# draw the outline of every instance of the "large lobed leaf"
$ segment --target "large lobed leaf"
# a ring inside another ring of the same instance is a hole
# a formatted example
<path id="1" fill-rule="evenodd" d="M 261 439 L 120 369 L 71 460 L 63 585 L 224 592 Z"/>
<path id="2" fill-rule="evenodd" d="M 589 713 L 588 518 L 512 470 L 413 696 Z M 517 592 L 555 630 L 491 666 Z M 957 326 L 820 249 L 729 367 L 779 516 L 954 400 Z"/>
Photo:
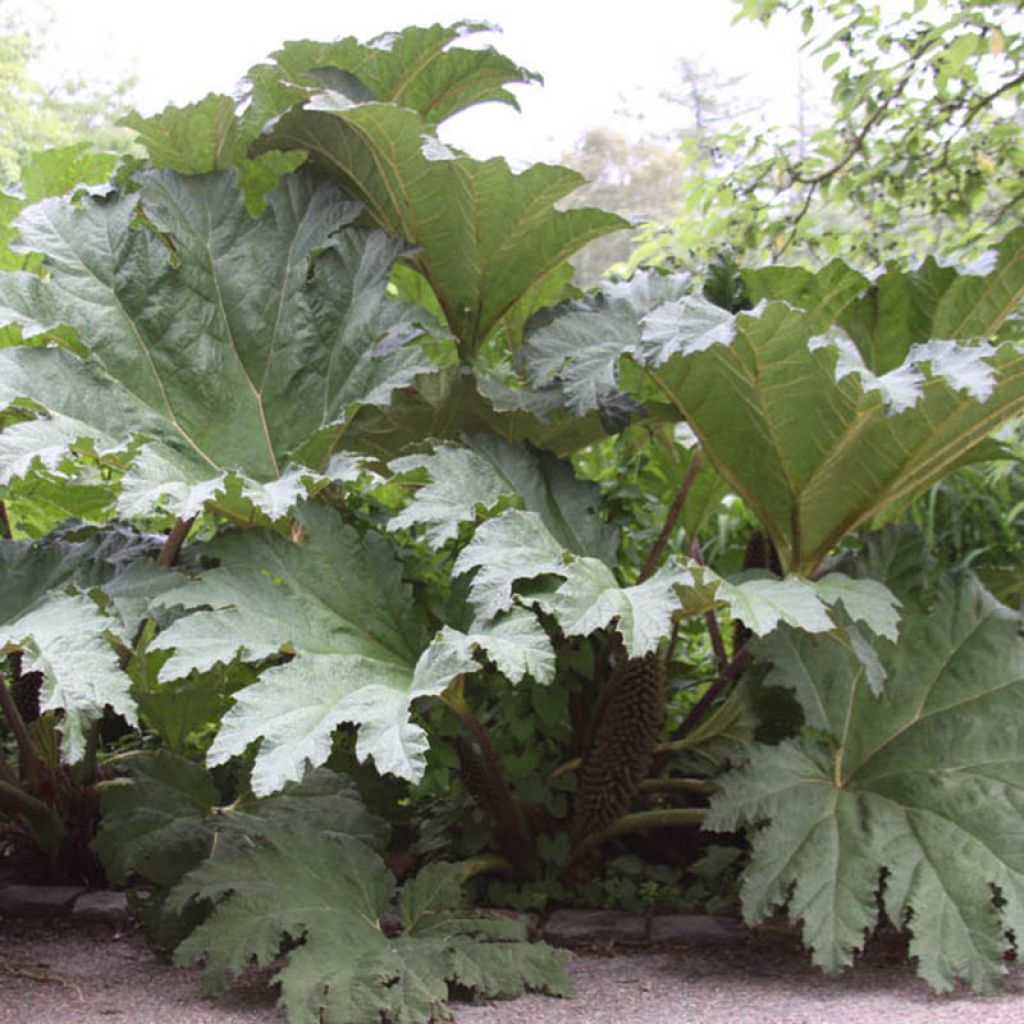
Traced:
<path id="1" fill-rule="evenodd" d="M 230 856 L 268 828 L 310 830 L 353 836 L 374 847 L 381 847 L 387 826 L 366 811 L 350 778 L 317 768 L 299 782 L 289 784 L 279 793 L 261 800 L 243 796 L 225 808 L 208 770 L 190 760 L 166 750 L 137 753 L 128 763 L 126 775 L 100 785 L 103 818 L 94 846 L 110 879 L 122 884 L 135 874 L 145 883 L 168 888 L 206 859 Z"/>
<path id="2" fill-rule="evenodd" d="M 86 438 L 98 450 L 126 450 L 138 438 L 148 442 L 124 480 L 120 504 L 125 515 L 142 515 L 161 507 L 183 517 L 194 515 L 206 500 L 223 491 L 228 474 L 240 478 L 246 497 L 271 517 L 281 516 L 322 472 L 353 412 L 366 403 L 387 403 L 394 389 L 408 385 L 431 365 L 416 345 L 401 344 L 419 331 L 415 309 L 384 298 L 391 265 L 405 248 L 382 233 L 350 226 L 360 209 L 308 171 L 282 180 L 258 220 L 246 212 L 233 171 L 188 178 L 164 170 L 142 174 L 139 192 L 102 202 L 50 200 L 29 209 L 20 218 L 21 246 L 45 253 L 49 278 L 14 273 L 0 278 L 0 316 L 32 334 L 61 323 L 73 327 L 89 355 L 84 359 L 61 349 L 0 348 L 0 406 L 28 398 L 46 411 L 49 417 L 17 424 L 0 435 L 0 478 L 24 472 L 35 456 L 51 467 L 76 439 Z M 318 434 L 330 435 L 317 446 L 322 462 L 313 468 L 291 464 L 292 452 Z"/>
<path id="3" fill-rule="evenodd" d="M 417 245 L 411 261 L 430 284 L 466 357 L 471 356 L 516 303 L 590 240 L 629 225 L 619 217 L 593 209 L 560 210 L 554 205 L 584 181 L 580 175 L 565 168 L 537 164 L 516 175 L 501 158 L 482 162 L 450 152 L 429 135 L 429 125 L 413 110 L 378 102 L 352 103 L 338 93 L 327 92 L 280 117 L 259 144 L 260 148 L 308 151 L 316 165 L 336 180 L 346 192 L 363 203 L 374 222 L 392 234 Z"/>
<path id="4" fill-rule="evenodd" d="M 204 956 L 203 989 L 209 995 L 223 990 L 229 976 L 245 970 L 253 960 L 262 966 L 274 962 L 284 945 L 292 947 L 275 979 L 281 983 L 281 1003 L 291 1024 L 373 1024 L 383 1019 L 414 1024 L 449 1018 L 447 1003 L 449 981 L 484 996 L 514 996 L 531 987 L 567 996 L 571 988 L 565 973 L 566 954 L 527 941 L 524 923 L 463 911 L 459 865 L 431 864 L 403 887 L 399 900 L 401 935 L 389 940 L 379 925 L 394 892 L 394 880 L 377 854 L 353 837 L 268 829 L 257 846 L 235 856 L 208 862 L 189 874 L 172 894 L 172 906 L 183 907 L 191 898 L 218 900 L 213 915 L 177 948 L 175 958 L 182 965 Z"/>
<path id="5" fill-rule="evenodd" d="M 752 861 L 744 877 L 742 897 L 745 918 L 753 924 L 786 904 L 792 917 L 803 921 L 803 935 L 818 964 L 831 972 L 849 964 L 878 918 L 877 892 L 881 889 L 889 920 L 909 926 L 921 975 L 937 990 L 949 989 L 958 977 L 987 992 L 1002 978 L 1006 931 L 1024 935 L 1024 849 L 1019 838 L 1024 799 L 1024 760 L 1019 739 L 1024 729 L 1024 646 L 1019 615 L 998 604 L 972 576 L 943 579 L 931 607 L 918 607 L 905 616 L 898 644 L 880 653 L 890 674 L 881 697 L 871 694 L 863 665 L 844 643 L 784 627 L 754 645 L 755 656 L 774 665 L 766 683 L 791 688 L 802 706 L 808 727 L 829 734 L 829 747 L 802 738 L 773 747 L 754 746 L 748 765 L 722 779 L 705 827 L 725 831 L 748 825 L 755 830 Z"/>
<path id="6" fill-rule="evenodd" d="M 414 493 L 411 500 L 389 523 L 389 530 L 424 524 L 428 539 L 437 546 L 457 536 L 459 524 L 474 520 L 478 506 L 490 511 L 503 497 L 521 500 L 525 508 L 539 516 L 550 534 L 569 551 L 614 563 L 618 540 L 617 531 L 603 522 L 597 514 L 599 493 L 596 485 L 576 478 L 571 465 L 550 455 L 479 433 L 467 439 L 465 446 L 437 445 L 429 454 L 405 456 L 390 463 L 390 468 L 399 473 L 425 469 L 431 481 Z"/>
<path id="7" fill-rule="evenodd" d="M 1008 234 L 988 271 L 944 272 L 929 268 L 902 276 L 891 270 L 878 285 L 882 296 L 905 295 L 904 332 L 890 336 L 876 316 L 866 278 L 836 262 L 815 275 L 799 270 L 758 271 L 749 275 L 749 287 L 763 299 L 753 311 L 733 315 L 691 294 L 632 310 L 612 295 L 581 310 L 569 305 L 537 327 L 524 345 L 533 381 L 555 380 L 578 411 L 596 407 L 619 386 L 645 401 L 663 402 L 691 426 L 720 475 L 754 509 L 769 532 L 785 569 L 808 576 L 844 535 L 894 503 L 914 495 L 964 460 L 997 426 L 1024 408 L 1024 356 L 1014 343 L 988 344 L 1024 296 L 1024 231 Z M 587 334 L 605 338 L 600 358 L 575 355 L 583 317 Z"/>
<path id="8" fill-rule="evenodd" d="M 702 565 L 683 559 L 668 560 L 652 577 L 633 585 L 624 584 L 605 562 L 564 548 L 536 511 L 511 509 L 482 524 L 459 554 L 454 565 L 456 575 L 469 574 L 469 599 L 481 621 L 487 622 L 518 605 L 535 605 L 552 616 L 566 635 L 584 636 L 609 627 L 619 632 L 629 656 L 638 657 L 655 650 L 660 640 L 670 635 L 674 621 L 724 607 L 759 637 L 771 633 L 782 621 L 809 633 L 834 632 L 855 644 L 872 666 L 871 684 L 876 689 L 885 677 L 859 640 L 858 624 L 892 641 L 898 635 L 899 601 L 882 583 L 831 572 L 815 583 L 792 575 L 783 579 L 757 576 L 727 581 Z"/>
<path id="9" fill-rule="evenodd" d="M 358 756 L 374 758 L 377 770 L 416 780 L 423 770 L 428 737 L 408 716 L 413 700 L 442 692 L 457 676 L 482 669 L 475 653 L 486 650 L 514 682 L 535 671 L 540 682 L 550 679 L 552 653 L 546 635 L 530 617 L 515 617 L 474 627 L 464 634 L 447 627 L 428 642 L 392 546 L 385 537 L 370 531 L 362 536 L 324 505 L 306 504 L 295 511 L 306 537 L 299 545 L 270 530 L 254 530 L 218 537 L 206 550 L 220 565 L 160 599 L 160 604 L 197 609 L 158 635 L 152 647 L 175 652 L 161 668 L 160 679 L 169 680 L 238 658 L 255 663 L 271 657 L 276 663 L 262 670 L 259 682 L 239 691 L 207 756 L 211 764 L 221 763 L 260 740 L 252 776 L 252 789 L 260 797 L 304 776 L 307 765 L 318 766 L 329 756 L 332 732 L 343 721 L 359 725 Z"/>
<path id="10" fill-rule="evenodd" d="M 518 103 L 506 85 L 539 82 L 541 77 L 519 66 L 490 47 L 463 48 L 451 44 L 471 34 L 493 30 L 493 26 L 482 22 L 461 21 L 448 26 L 410 27 L 380 36 L 364 44 L 351 36 L 334 42 L 293 41 L 272 54 L 273 63 L 256 65 L 246 75 L 252 87 L 251 108 L 245 119 L 262 125 L 330 82 L 347 87 L 348 92 L 414 110 L 429 124 L 435 125 L 474 104 L 499 101 L 518 108 Z M 356 83 L 339 76 L 337 72 L 356 78 Z"/>

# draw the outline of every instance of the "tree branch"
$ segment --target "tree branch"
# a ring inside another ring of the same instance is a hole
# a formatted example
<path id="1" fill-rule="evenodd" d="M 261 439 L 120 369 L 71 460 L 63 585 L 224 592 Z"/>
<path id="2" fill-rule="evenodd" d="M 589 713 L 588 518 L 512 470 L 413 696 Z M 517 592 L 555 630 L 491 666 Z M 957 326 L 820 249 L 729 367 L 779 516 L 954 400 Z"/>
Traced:
<path id="1" fill-rule="evenodd" d="M 870 132 L 888 111 L 892 104 L 900 98 L 912 79 L 916 70 L 916 63 L 928 47 L 923 42 L 916 52 L 911 55 L 906 72 L 893 91 L 875 110 L 867 119 L 851 141 L 847 153 L 830 167 L 815 175 L 805 177 L 795 170 L 790 171 L 792 183 L 817 186 L 829 180 L 844 169 L 862 150 Z"/>
<path id="2" fill-rule="evenodd" d="M 4 501 L 0 500 L 0 537 L 10 540 L 13 536 L 9 518 Z"/>

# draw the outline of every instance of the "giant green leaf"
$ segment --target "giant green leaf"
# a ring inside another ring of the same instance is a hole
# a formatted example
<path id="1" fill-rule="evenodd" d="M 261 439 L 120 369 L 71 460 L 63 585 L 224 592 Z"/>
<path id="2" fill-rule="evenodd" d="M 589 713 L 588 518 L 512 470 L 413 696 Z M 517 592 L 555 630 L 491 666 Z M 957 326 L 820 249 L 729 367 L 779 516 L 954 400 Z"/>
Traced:
<path id="1" fill-rule="evenodd" d="M 429 126 L 415 111 L 385 103 L 353 103 L 330 91 L 308 100 L 304 108 L 283 114 L 259 144 L 259 148 L 302 149 L 351 196 L 363 202 L 374 221 L 390 233 L 416 244 L 412 263 L 430 283 L 468 359 L 519 299 L 589 240 L 629 225 L 616 216 L 592 209 L 557 210 L 555 204 L 583 182 L 581 176 L 565 168 L 538 164 L 516 175 L 501 158 L 482 162 L 447 151 L 429 132 Z"/>
<path id="2" fill-rule="evenodd" d="M 390 940 L 378 924 L 393 897 L 394 881 L 381 859 L 367 845 L 347 836 L 331 838 L 321 833 L 267 830 L 258 846 L 235 856 L 208 862 L 186 876 L 171 897 L 175 906 L 196 898 L 218 900 L 213 915 L 176 949 L 175 960 L 182 965 L 204 956 L 203 988 L 207 995 L 221 992 L 231 974 L 240 974 L 253 961 L 266 967 L 286 948 L 287 960 L 274 979 L 281 983 L 281 1003 L 291 1024 L 375 1024 L 382 1019 L 420 1024 L 445 1017 L 449 981 L 484 996 L 517 995 L 528 987 L 569 995 L 570 985 L 564 971 L 566 955 L 527 941 L 524 923 L 463 910 L 459 865 L 430 865 L 403 887 L 399 903 L 401 934 Z"/>
<path id="3" fill-rule="evenodd" d="M 1024 408 L 1024 357 L 1015 345 L 986 342 L 1014 311 L 1024 289 L 1020 267 L 1024 232 L 1009 233 L 990 267 L 928 277 L 929 287 L 917 287 L 912 329 L 872 342 L 863 315 L 852 315 L 868 280 L 836 262 L 815 274 L 797 269 L 751 273 L 750 285 L 763 299 L 753 311 L 734 315 L 688 293 L 647 307 L 617 303 L 610 297 L 556 313 L 530 334 L 524 349 L 533 381 L 554 380 L 577 412 L 596 409 L 618 388 L 649 405 L 655 401 L 689 424 L 718 472 L 757 514 L 769 532 L 786 570 L 809 575 L 842 536 L 892 503 L 909 498 L 967 458 L 997 426 Z M 598 337 L 598 350 L 579 351 L 583 337 Z M 904 275 L 905 290 L 914 290 L 923 273 Z M 885 293 L 899 288 L 895 270 L 886 275 Z"/>
<path id="4" fill-rule="evenodd" d="M 123 884 L 131 873 L 150 884 L 168 888 L 207 858 L 228 856 L 267 828 L 291 828 L 354 836 L 375 847 L 381 846 L 386 829 L 383 822 L 367 813 L 350 778 L 317 768 L 298 783 L 290 783 L 282 792 L 259 801 L 245 795 L 224 807 L 209 772 L 193 761 L 165 750 L 138 753 L 129 760 L 124 776 L 100 784 L 102 823 L 94 846 L 110 879 Z"/>
<path id="5" fill-rule="evenodd" d="M 431 365 L 417 346 L 404 343 L 419 331 L 414 308 L 384 298 L 391 265 L 404 246 L 381 233 L 349 226 L 360 210 L 310 172 L 284 178 L 258 220 L 246 213 L 233 171 L 190 178 L 166 171 L 143 174 L 139 193 L 76 206 L 56 199 L 31 208 L 20 217 L 21 245 L 46 254 L 49 277 L 13 274 L 0 277 L 0 308 L 30 334 L 60 322 L 74 327 L 89 356 L 84 359 L 60 349 L 0 348 L 0 407 L 16 399 L 31 399 L 51 418 L 16 425 L 15 439 L 5 444 L 0 474 L 22 472 L 36 458 L 50 466 L 75 439 L 87 439 L 97 450 L 126 450 L 136 439 L 148 442 L 123 481 L 121 503 L 124 514 L 141 515 L 161 507 L 184 517 L 193 514 L 234 475 L 253 504 L 274 518 L 286 511 L 327 464 L 333 444 L 320 444 L 318 466 L 293 466 L 290 454 L 312 436 L 340 428 L 362 404 L 387 404 L 393 390 L 408 385 Z"/>
<path id="6" fill-rule="evenodd" d="M 237 656 L 255 662 L 286 650 L 296 657 L 264 671 L 259 682 L 236 694 L 237 704 L 225 717 L 208 759 L 215 765 L 242 751 L 259 736 L 263 738 L 253 771 L 253 790 L 261 796 L 302 777 L 307 763 L 317 766 L 327 760 L 333 729 L 343 721 L 361 722 L 359 756 L 373 756 L 379 770 L 414 776 L 427 744 L 423 732 L 407 720 L 409 704 L 414 697 L 414 667 L 426 641 L 389 542 L 373 532 L 361 537 L 324 506 L 305 506 L 297 511 L 308 537 L 300 546 L 269 530 L 220 537 L 210 546 L 221 565 L 161 600 L 165 604 L 208 609 L 178 620 L 154 640 L 156 649 L 175 648 L 175 654 L 161 669 L 161 678 L 171 679 Z"/>
<path id="7" fill-rule="evenodd" d="M 481 670 L 475 651 L 485 649 L 514 681 L 528 672 L 544 682 L 550 677 L 550 647 L 542 630 L 514 618 L 476 627 L 466 636 L 446 627 L 428 643 L 391 543 L 374 531 L 361 535 L 325 506 L 309 504 L 296 509 L 306 537 L 300 545 L 268 529 L 217 537 L 207 551 L 221 563 L 181 588 L 161 596 L 160 604 L 198 610 L 173 623 L 153 640 L 153 649 L 175 651 L 159 673 L 168 680 L 238 658 L 255 663 L 272 657 L 277 663 L 261 671 L 260 681 L 235 693 L 236 704 L 224 717 L 207 759 L 212 765 L 223 762 L 260 740 L 251 778 L 254 794 L 267 795 L 328 759 L 334 729 L 344 721 L 359 725 L 357 755 L 372 758 L 378 770 L 414 780 L 422 774 L 428 737 L 410 718 L 410 705 L 416 698 L 440 693 L 459 675 Z"/>
<path id="8" fill-rule="evenodd" d="M 668 340 L 653 339 L 643 354 L 652 389 L 668 398 L 691 425 L 719 472 L 757 513 L 771 535 L 785 569 L 809 574 L 843 535 L 893 501 L 916 492 L 948 471 L 971 447 L 982 442 L 995 427 L 1024 407 L 1024 357 L 1014 345 L 968 347 L 937 341 L 913 349 L 905 362 L 885 375 L 875 376 L 864 366 L 855 347 L 839 337 L 827 341 L 811 335 L 809 315 L 782 303 L 770 303 L 752 314 L 736 317 L 732 341 L 690 348 L 681 332 Z M 685 331 L 689 314 L 682 310 L 680 332 Z"/>
<path id="9" fill-rule="evenodd" d="M 831 971 L 848 964 L 879 916 L 876 894 L 881 887 L 888 919 L 912 930 L 911 954 L 918 959 L 920 972 L 935 989 L 949 989 L 958 976 L 983 991 L 995 988 L 1004 970 L 1005 931 L 1024 934 L 1024 852 L 1019 829 L 1024 803 L 1024 642 L 1019 615 L 999 604 L 969 575 L 942 580 L 932 607 L 919 607 L 905 617 L 898 645 L 878 650 L 890 673 L 882 696 L 870 693 L 863 666 L 844 643 L 783 627 L 754 646 L 755 655 L 774 665 L 766 683 L 793 689 L 810 727 L 830 735 L 828 748 L 806 739 L 753 749 L 748 766 L 722 779 L 706 825 L 730 831 L 744 824 L 755 829 L 752 860 L 744 879 L 742 897 L 745 919 L 755 923 L 787 903 L 791 917 L 803 920 L 803 935 L 818 964 Z"/>
<path id="10" fill-rule="evenodd" d="M 742 276 L 751 302 L 782 299 L 807 311 L 812 318 L 811 331 L 817 333 L 838 322 L 856 345 L 867 368 L 877 376 L 898 368 L 907 358 L 913 345 L 933 339 L 960 341 L 991 337 L 1024 300 L 1024 228 L 1009 233 L 995 251 L 961 269 L 930 257 L 912 270 L 889 268 L 871 281 L 837 260 L 815 273 L 799 267 L 773 267 L 745 271 Z"/>

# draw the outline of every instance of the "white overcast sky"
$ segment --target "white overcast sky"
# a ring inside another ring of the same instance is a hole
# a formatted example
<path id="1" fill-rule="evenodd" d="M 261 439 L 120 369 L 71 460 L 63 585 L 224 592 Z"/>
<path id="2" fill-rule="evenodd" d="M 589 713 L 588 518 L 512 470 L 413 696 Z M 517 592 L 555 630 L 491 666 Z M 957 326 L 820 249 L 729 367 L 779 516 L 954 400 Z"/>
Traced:
<path id="1" fill-rule="evenodd" d="M 408 25 L 469 19 L 491 22 L 503 28 L 501 36 L 487 37 L 512 60 L 544 75 L 545 85 L 518 89 L 522 115 L 494 105 L 465 116 L 448 131 L 447 139 L 481 157 L 500 153 L 518 161 L 555 158 L 591 126 L 612 122 L 624 106 L 657 131 L 671 130 L 671 108 L 658 100 L 660 91 L 673 88 L 673 61 L 683 56 L 729 76 L 744 75 L 743 94 L 768 101 L 767 117 L 774 122 L 792 121 L 800 63 L 797 52 L 801 39 L 795 24 L 773 24 L 770 31 L 752 23 L 730 24 L 737 9 L 731 0 L 670 0 L 664 3 L 585 3 L 567 0 L 385 0 L 355 3 L 336 0 L 37 0 L 21 0 L 36 17 L 45 6 L 52 12 L 47 67 L 107 80 L 134 74 L 138 79 L 136 102 L 144 113 L 156 112 L 169 102 L 186 103 L 213 91 L 231 92 L 246 69 L 290 38 L 330 39 L 350 35 L 363 39 Z M 805 71 L 814 72 L 815 58 L 804 59 Z"/>

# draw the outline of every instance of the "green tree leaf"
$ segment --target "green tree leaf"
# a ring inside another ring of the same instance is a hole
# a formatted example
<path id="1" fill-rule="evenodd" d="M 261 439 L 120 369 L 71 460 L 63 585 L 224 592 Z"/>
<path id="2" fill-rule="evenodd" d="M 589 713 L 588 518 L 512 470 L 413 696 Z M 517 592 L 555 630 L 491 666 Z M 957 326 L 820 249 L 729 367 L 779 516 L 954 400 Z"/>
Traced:
<path id="1" fill-rule="evenodd" d="M 1019 616 L 996 602 L 970 575 L 943 579 L 932 607 L 918 607 L 906 614 L 897 646 L 878 651 L 890 674 L 883 695 L 873 696 L 858 657 L 839 641 L 783 627 L 754 646 L 755 655 L 774 665 L 766 683 L 793 689 L 810 727 L 828 733 L 834 745 L 828 750 L 805 739 L 752 750 L 749 765 L 723 778 L 706 826 L 725 831 L 744 825 L 758 829 L 742 892 L 745 918 L 753 924 L 787 903 L 791 917 L 803 920 L 804 938 L 819 965 L 833 971 L 849 964 L 878 916 L 876 893 L 881 886 L 889 919 L 912 929 L 911 954 L 918 959 L 920 973 L 936 990 L 950 989 L 958 976 L 985 992 L 996 987 L 1003 972 L 1004 932 L 1024 929 L 1024 860 L 1017 837 L 1024 784 L 1024 765 L 1019 742 L 1024 704 L 1024 647 Z"/>

